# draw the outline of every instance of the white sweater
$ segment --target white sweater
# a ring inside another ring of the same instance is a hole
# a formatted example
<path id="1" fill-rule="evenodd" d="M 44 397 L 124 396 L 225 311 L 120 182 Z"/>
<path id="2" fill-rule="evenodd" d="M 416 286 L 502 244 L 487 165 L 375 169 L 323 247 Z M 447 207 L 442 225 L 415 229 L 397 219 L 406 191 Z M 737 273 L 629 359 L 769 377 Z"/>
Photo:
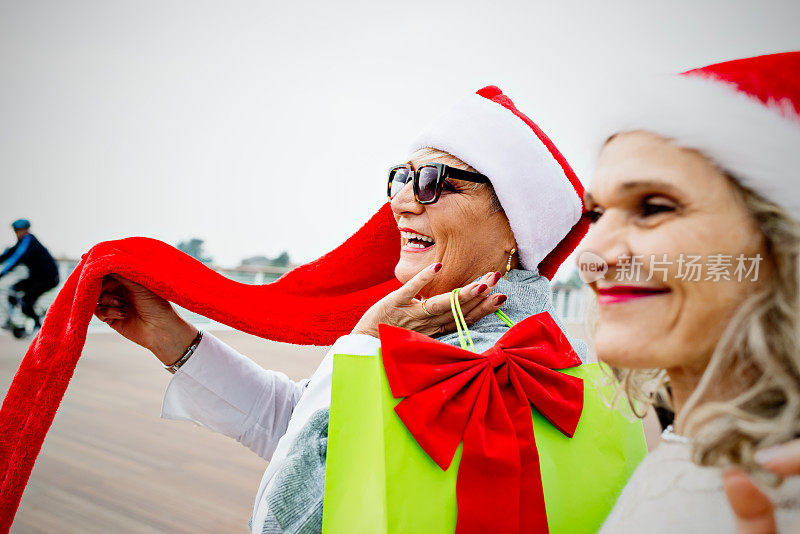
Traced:
<path id="1" fill-rule="evenodd" d="M 319 409 L 330 406 L 331 380 L 334 354 L 375 355 L 380 345 L 378 338 L 362 335 L 347 335 L 338 339 L 310 379 L 295 383 L 282 372 L 266 370 L 206 332 L 194 355 L 176 373 L 170 382 L 164 397 L 161 414 L 163 418 L 192 421 L 237 440 L 270 462 L 263 476 L 255 499 L 251 527 L 252 534 L 260 534 L 267 512 L 266 502 L 262 499 L 294 440 L 309 418 Z"/>
<path id="2" fill-rule="evenodd" d="M 722 487 L 721 469 L 699 466 L 690 461 L 690 444 L 663 441 L 642 461 L 625 487 L 614 508 L 601 529 L 600 534 L 650 534 L 669 533 L 692 534 L 735 534 L 735 520 Z M 771 495 L 777 511 L 776 515 L 779 533 L 788 532 L 788 527 L 797 519 L 800 508 L 800 478 L 789 479 Z"/>

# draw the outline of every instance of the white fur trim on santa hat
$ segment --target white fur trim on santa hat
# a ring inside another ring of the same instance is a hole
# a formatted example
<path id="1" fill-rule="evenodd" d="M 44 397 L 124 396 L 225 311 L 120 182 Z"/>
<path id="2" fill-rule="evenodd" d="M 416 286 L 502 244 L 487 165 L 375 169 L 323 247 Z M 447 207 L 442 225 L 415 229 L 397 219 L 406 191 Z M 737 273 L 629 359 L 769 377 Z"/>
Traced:
<path id="1" fill-rule="evenodd" d="M 530 127 L 507 108 L 477 94 L 472 94 L 431 124 L 412 144 L 411 152 L 424 148 L 436 148 L 455 156 L 489 178 L 508 219 L 516 241 L 522 268 L 533 270 L 568 233 L 582 215 L 582 202 L 560 165 Z"/>
<path id="2" fill-rule="evenodd" d="M 646 130 L 670 139 L 680 146 L 698 150 L 747 187 L 786 209 L 796 217 L 800 217 L 800 184 L 797 179 L 800 172 L 800 118 L 788 102 L 771 102 L 767 105 L 756 98 L 738 90 L 736 86 L 721 80 L 693 75 L 670 75 L 645 84 L 638 82 L 617 86 L 602 105 L 598 105 L 598 127 L 594 137 L 598 155 L 605 142 L 616 133 L 639 130 Z"/>

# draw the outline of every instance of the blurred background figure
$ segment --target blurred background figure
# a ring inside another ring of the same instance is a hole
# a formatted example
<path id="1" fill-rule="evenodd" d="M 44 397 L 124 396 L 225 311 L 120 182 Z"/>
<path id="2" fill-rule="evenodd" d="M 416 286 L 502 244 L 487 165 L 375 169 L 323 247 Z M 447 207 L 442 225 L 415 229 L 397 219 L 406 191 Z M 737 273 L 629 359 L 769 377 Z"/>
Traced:
<path id="1" fill-rule="evenodd" d="M 30 231 L 30 222 L 25 219 L 18 219 L 11 224 L 18 242 L 4 251 L 0 257 L 0 264 L 6 263 L 0 271 L 0 279 L 20 264 L 28 268 L 28 277 L 18 281 L 11 286 L 8 297 L 8 317 L 3 327 L 12 331 L 16 337 L 23 337 L 26 332 L 24 324 L 16 324 L 13 317 L 18 307 L 25 316 L 34 320 L 33 333 L 41 326 L 41 319 L 35 309 L 36 302 L 42 294 L 58 285 L 59 281 L 58 269 L 55 260 L 49 252 Z"/>

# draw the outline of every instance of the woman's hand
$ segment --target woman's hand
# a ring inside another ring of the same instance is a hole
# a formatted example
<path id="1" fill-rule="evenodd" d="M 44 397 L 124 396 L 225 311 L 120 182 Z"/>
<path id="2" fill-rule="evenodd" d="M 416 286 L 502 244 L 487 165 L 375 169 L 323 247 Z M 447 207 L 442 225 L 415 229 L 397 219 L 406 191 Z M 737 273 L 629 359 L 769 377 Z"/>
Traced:
<path id="1" fill-rule="evenodd" d="M 732 469 L 725 472 L 723 479 L 725 491 L 732 509 L 736 517 L 738 534 L 773 534 L 777 532 L 773 505 L 769 498 L 755 485 L 745 472 L 739 469 Z M 779 446 L 759 451 L 756 455 L 756 460 L 768 469 L 782 476 L 800 475 L 800 439 Z M 786 534 L 800 534 L 800 519 L 799 517 Z"/>
<path id="2" fill-rule="evenodd" d="M 422 307 L 422 301 L 416 298 L 420 291 L 433 280 L 442 267 L 440 262 L 424 269 L 401 287 L 374 304 L 362 317 L 351 333 L 356 334 L 364 334 L 378 337 L 378 324 L 382 323 L 409 329 L 427 335 L 436 335 L 456 331 L 455 319 L 450 308 L 450 293 L 438 295 L 424 301 L 425 308 Z M 458 300 L 467 325 L 473 324 L 481 318 L 499 309 L 506 299 L 506 295 L 496 294 L 489 296 L 489 292 L 497 283 L 501 276 L 499 272 L 491 272 L 461 289 Z"/>
<path id="3" fill-rule="evenodd" d="M 94 314 L 116 331 L 128 339 L 150 350 L 160 360 L 167 365 L 175 363 L 192 343 L 197 334 L 197 329 L 182 318 L 175 310 L 170 303 L 143 286 L 114 274 L 104 277 L 102 289 Z"/>

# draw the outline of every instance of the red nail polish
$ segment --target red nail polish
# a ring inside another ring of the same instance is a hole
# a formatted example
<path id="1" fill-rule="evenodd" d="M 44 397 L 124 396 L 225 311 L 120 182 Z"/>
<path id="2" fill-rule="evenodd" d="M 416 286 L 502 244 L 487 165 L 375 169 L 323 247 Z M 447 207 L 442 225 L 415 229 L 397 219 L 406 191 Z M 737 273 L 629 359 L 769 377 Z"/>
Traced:
<path id="1" fill-rule="evenodd" d="M 438 273 L 441 269 L 442 268 L 442 264 L 441 263 L 437 263 L 434 267 L 433 269 L 434 273 Z"/>
<path id="2" fill-rule="evenodd" d="M 479 294 L 486 290 L 488 287 L 488 285 L 486 284 L 482 284 L 477 287 L 477 293 Z"/>
<path id="3" fill-rule="evenodd" d="M 497 304 L 498 306 L 503 304 L 507 299 L 507 296 L 505 295 L 499 295 L 497 298 Z"/>
<path id="4" fill-rule="evenodd" d="M 502 276 L 500 272 L 495 272 L 494 275 L 494 282 L 492 283 L 497 283 L 501 277 Z"/>

